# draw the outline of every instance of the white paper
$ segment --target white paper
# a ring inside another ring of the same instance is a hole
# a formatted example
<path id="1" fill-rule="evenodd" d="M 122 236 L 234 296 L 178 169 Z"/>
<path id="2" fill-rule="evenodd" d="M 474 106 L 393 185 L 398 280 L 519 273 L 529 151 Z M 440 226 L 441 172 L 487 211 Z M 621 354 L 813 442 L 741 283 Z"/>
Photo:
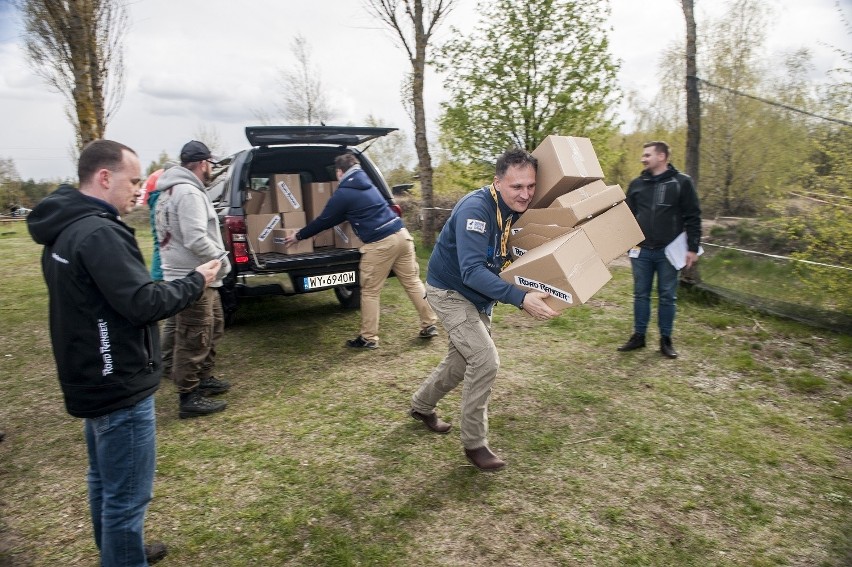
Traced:
<path id="1" fill-rule="evenodd" d="M 670 263 L 678 270 L 682 269 L 686 264 L 686 256 L 688 251 L 687 236 L 685 230 L 669 244 L 665 249 L 665 254 Z M 697 253 L 698 257 L 704 253 L 703 249 L 700 245 Z"/>

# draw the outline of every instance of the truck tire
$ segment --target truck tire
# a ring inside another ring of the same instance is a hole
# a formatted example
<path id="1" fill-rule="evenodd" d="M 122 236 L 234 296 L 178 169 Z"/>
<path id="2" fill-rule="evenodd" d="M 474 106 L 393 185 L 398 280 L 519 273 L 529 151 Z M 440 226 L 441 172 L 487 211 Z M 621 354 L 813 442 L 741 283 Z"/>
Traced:
<path id="1" fill-rule="evenodd" d="M 229 327 L 233 325 L 235 321 L 238 304 L 238 299 L 233 286 L 233 280 L 226 277 L 222 286 L 218 288 L 223 310 L 225 327 Z"/>
<path id="2" fill-rule="evenodd" d="M 356 309 L 360 307 L 361 300 L 360 291 L 360 286 L 339 286 L 334 288 L 334 292 L 341 305 L 346 309 Z"/>

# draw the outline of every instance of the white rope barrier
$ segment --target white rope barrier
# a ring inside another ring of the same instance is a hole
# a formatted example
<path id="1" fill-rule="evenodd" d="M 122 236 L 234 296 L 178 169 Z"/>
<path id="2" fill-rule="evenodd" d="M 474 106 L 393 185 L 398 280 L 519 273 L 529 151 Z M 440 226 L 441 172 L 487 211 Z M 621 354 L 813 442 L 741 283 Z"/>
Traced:
<path id="1" fill-rule="evenodd" d="M 801 259 L 777 255 L 742 249 L 733 247 L 702 242 L 702 246 L 710 246 L 720 248 L 733 250 L 744 253 L 752 254 L 789 261 L 795 261 L 819 266 L 852 271 L 852 268 L 817 262 Z"/>

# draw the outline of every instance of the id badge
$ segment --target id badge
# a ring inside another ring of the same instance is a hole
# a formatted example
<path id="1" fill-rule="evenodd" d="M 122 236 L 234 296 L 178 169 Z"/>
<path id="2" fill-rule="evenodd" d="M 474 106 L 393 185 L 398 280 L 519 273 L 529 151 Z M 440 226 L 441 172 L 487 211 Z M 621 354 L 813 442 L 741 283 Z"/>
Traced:
<path id="1" fill-rule="evenodd" d="M 632 247 L 628 252 L 628 257 L 631 258 L 638 258 L 640 254 L 641 248 L 637 247 Z"/>

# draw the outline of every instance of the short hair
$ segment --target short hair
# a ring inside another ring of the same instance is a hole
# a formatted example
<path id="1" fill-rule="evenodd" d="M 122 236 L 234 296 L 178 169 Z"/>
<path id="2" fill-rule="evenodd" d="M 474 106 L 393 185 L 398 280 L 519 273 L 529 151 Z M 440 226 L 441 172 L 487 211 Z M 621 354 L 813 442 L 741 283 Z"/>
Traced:
<path id="1" fill-rule="evenodd" d="M 643 148 L 653 147 L 657 153 L 663 153 L 667 159 L 670 157 L 670 151 L 669 146 L 666 142 L 662 141 L 651 141 L 644 144 Z"/>
<path id="2" fill-rule="evenodd" d="M 126 151 L 136 155 L 136 151 L 125 145 L 111 140 L 99 139 L 91 142 L 84 147 L 80 154 L 78 161 L 78 178 L 81 184 L 90 180 L 97 171 L 104 168 L 114 172 L 119 170 L 124 160 L 124 152 Z"/>
<path id="3" fill-rule="evenodd" d="M 495 168 L 495 173 L 497 177 L 502 178 L 511 166 L 523 167 L 524 166 L 531 166 L 537 173 L 538 161 L 532 154 L 521 148 L 515 148 L 505 152 L 498 157 Z"/>
<path id="4" fill-rule="evenodd" d="M 334 166 L 336 170 L 339 169 L 345 172 L 353 166 L 359 164 L 358 160 L 354 154 L 347 152 L 336 157 L 334 161 Z"/>

